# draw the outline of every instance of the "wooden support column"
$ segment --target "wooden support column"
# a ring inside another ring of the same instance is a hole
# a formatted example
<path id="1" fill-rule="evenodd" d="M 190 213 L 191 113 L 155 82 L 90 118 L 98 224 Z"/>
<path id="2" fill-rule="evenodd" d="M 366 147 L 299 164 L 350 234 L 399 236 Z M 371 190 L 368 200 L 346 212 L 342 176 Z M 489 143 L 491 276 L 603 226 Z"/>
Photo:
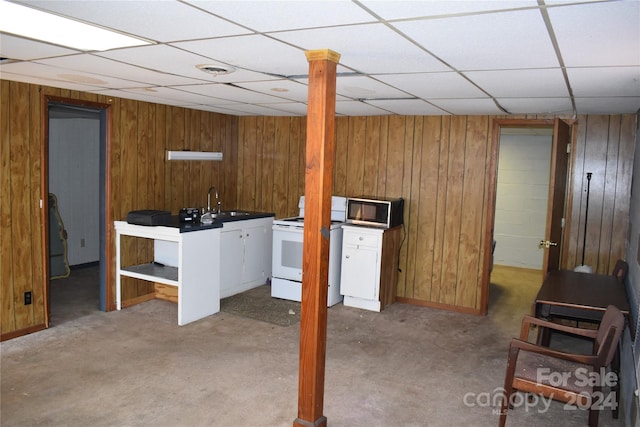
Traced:
<path id="1" fill-rule="evenodd" d="M 330 218 L 333 181 L 335 122 L 336 71 L 340 55 L 330 49 L 306 51 L 309 68 L 308 104 L 305 177 L 305 219 L 304 230 L 302 296 L 300 336 L 298 416 L 293 423 L 294 427 L 313 427 L 326 426 L 327 420 L 323 412 L 327 317 L 328 271 Z"/>

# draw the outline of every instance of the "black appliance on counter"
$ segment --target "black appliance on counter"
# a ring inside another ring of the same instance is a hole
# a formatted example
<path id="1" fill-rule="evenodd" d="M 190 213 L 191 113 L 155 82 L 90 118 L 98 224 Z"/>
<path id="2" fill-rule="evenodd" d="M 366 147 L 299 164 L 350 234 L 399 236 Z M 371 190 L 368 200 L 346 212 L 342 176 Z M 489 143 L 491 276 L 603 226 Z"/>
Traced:
<path id="1" fill-rule="evenodd" d="M 126 219 L 128 223 L 137 225 L 152 226 L 157 226 L 166 225 L 171 222 L 171 214 L 169 211 L 159 210 L 138 210 L 136 211 L 130 211 L 127 215 Z"/>
<path id="2" fill-rule="evenodd" d="M 200 221 L 200 212 L 198 208 L 182 208 L 179 212 L 179 221 L 182 223 L 195 223 Z"/>

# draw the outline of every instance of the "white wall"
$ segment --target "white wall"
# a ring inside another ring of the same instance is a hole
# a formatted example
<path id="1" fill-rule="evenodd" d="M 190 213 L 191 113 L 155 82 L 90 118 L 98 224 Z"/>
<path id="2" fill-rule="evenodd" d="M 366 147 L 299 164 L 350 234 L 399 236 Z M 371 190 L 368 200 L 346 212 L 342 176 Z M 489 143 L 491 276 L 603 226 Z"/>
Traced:
<path id="1" fill-rule="evenodd" d="M 97 113 L 95 118 L 49 118 L 49 191 L 57 196 L 60 215 L 68 235 L 67 244 L 69 265 L 75 265 L 99 261 L 99 209 L 100 121 Z"/>
<path id="2" fill-rule="evenodd" d="M 497 242 L 494 257 L 494 264 L 535 269 L 542 269 L 544 251 L 538 248 L 538 242 L 545 238 L 547 205 L 552 142 L 552 135 L 507 134 L 503 131 L 500 138 L 498 176 L 496 204 L 494 238 Z"/>

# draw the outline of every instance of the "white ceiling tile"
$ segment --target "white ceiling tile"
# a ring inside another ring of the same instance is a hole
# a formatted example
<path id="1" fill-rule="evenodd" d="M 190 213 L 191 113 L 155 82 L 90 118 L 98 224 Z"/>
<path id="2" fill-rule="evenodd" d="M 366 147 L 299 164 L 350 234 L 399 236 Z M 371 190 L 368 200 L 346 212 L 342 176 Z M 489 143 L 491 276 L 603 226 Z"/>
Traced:
<path id="1" fill-rule="evenodd" d="M 409 94 L 366 76 L 339 76 L 336 81 L 336 92 L 341 95 L 354 99 L 396 98 L 403 98 L 412 97 Z"/>
<path id="2" fill-rule="evenodd" d="M 336 115 L 351 116 L 371 116 L 386 115 L 393 114 L 389 111 L 386 111 L 364 102 L 356 101 L 341 101 L 336 103 Z"/>
<path id="3" fill-rule="evenodd" d="M 234 22 L 260 32 L 287 30 L 304 28 L 342 25 L 355 23 L 372 22 L 374 18 L 351 1 L 344 0 L 322 1 L 317 0 L 309 1 L 209 1 L 186 0 L 188 2 L 217 15 L 222 16 Z"/>
<path id="4" fill-rule="evenodd" d="M 236 86 L 265 94 L 279 97 L 284 99 L 306 103 L 308 98 L 308 90 L 307 79 L 301 79 L 296 81 L 284 79 L 278 79 L 280 80 L 275 80 L 248 82 L 241 82 L 235 83 Z M 336 100 L 348 100 L 349 98 L 336 94 Z"/>
<path id="5" fill-rule="evenodd" d="M 567 72 L 574 96 L 579 97 L 633 96 L 640 96 L 640 66 L 638 67 L 608 67 L 586 68 L 568 68 Z"/>
<path id="6" fill-rule="evenodd" d="M 440 0 L 418 1 L 413 0 L 407 1 L 388 0 L 384 1 L 376 0 L 365 0 L 360 2 L 372 11 L 386 20 L 402 19 L 420 17 L 428 17 L 461 14 L 481 12 L 494 11 L 527 7 L 536 7 L 538 3 L 534 0 L 509 0 L 490 1 L 486 0 L 480 1 L 462 1 Z"/>
<path id="7" fill-rule="evenodd" d="M 160 97 L 157 93 L 133 89 L 125 89 L 121 90 L 113 89 L 97 89 L 93 89 L 88 91 L 89 92 L 101 95 L 119 98 L 135 100 L 158 104 L 178 106 L 182 106 L 190 108 L 195 108 L 196 104 L 173 99 Z"/>
<path id="8" fill-rule="evenodd" d="M 480 70 L 558 67 L 559 64 L 542 18 L 538 10 L 525 10 L 523 11 L 495 13 L 442 19 L 422 20 L 395 23 L 394 26 L 453 67 L 459 70 Z"/>
<path id="9" fill-rule="evenodd" d="M 307 50 L 320 49 L 330 49 L 337 52 L 341 55 L 339 63 L 346 67 L 371 74 L 386 73 L 420 72 L 437 71 L 451 71 L 446 66 L 429 54 L 382 24 L 366 24 L 364 25 L 273 33 L 272 36 Z M 380 50 L 381 45 L 385 46 L 384 55 Z"/>
<path id="10" fill-rule="evenodd" d="M 557 38 L 577 105 L 576 113 L 635 113 L 638 109 L 640 62 L 640 1 L 545 0 L 544 4 L 535 0 L 324 1 L 202 1 L 180 0 L 147 1 L 63 0 L 18 1 L 140 37 L 172 43 L 83 54 L 71 50 L 10 35 L 0 35 L 0 56 L 14 58 L 0 63 L 0 78 L 31 83 L 237 115 L 306 114 L 308 64 L 304 50 L 331 48 L 342 55 L 337 66 L 337 115 L 422 114 L 502 114 L 491 98 L 495 98 L 508 112 L 527 114 L 546 113 L 571 114 L 573 109 L 550 34 Z M 234 73 L 214 76 L 196 69 L 196 65 L 235 66 Z M 549 12 L 552 28 L 547 29 L 541 16 Z M 273 87 L 287 88 L 289 92 L 273 92 Z M 357 100 L 372 99 L 369 104 Z"/>
<path id="11" fill-rule="evenodd" d="M 164 73 L 135 66 L 90 54 L 80 54 L 55 58 L 39 60 L 37 62 L 41 64 L 64 68 L 73 69 L 84 72 L 125 79 L 132 81 L 143 82 L 149 85 L 172 85 L 195 84 L 202 80 L 184 77 L 177 75 Z"/>
<path id="12" fill-rule="evenodd" d="M 534 114 L 538 113 L 547 114 L 573 114 L 573 106 L 569 97 L 563 98 L 498 98 L 497 101 L 502 107 L 512 114 Z"/>
<path id="13" fill-rule="evenodd" d="M 640 1 L 634 0 L 584 4 L 580 5 L 548 8 L 550 19 L 554 29 L 564 63 L 568 67 L 593 66 L 640 65 Z"/>
<path id="14" fill-rule="evenodd" d="M 199 71 L 204 73 L 205 79 L 219 83 L 231 83 L 240 82 L 261 81 L 270 79 L 274 78 L 272 76 L 265 74 L 234 67 L 236 70 L 229 74 L 220 74 L 216 76 Z M 212 65 L 216 65 L 214 60 Z"/>
<path id="15" fill-rule="evenodd" d="M 409 94 L 367 76 L 357 75 L 339 75 L 336 80 L 336 100 L 357 99 L 394 98 L 403 98 L 412 97 Z M 308 78 L 296 79 L 307 87 L 309 82 Z"/>
<path id="16" fill-rule="evenodd" d="M 207 105 L 195 104 L 192 108 L 204 111 L 214 112 L 222 114 L 233 115 L 239 115 L 240 112 L 229 108 L 230 107 L 238 104 L 227 104 L 224 106 L 217 106 Z"/>
<path id="17" fill-rule="evenodd" d="M 291 113 L 276 108 L 272 108 L 267 104 L 233 104 L 225 107 L 225 108 L 242 113 L 242 115 L 261 116 L 291 116 Z"/>
<path id="18" fill-rule="evenodd" d="M 232 75 L 221 75 L 217 77 L 199 70 L 196 66 L 203 64 L 209 64 L 221 66 L 225 66 L 226 64 L 217 63 L 210 58 L 188 52 L 166 45 L 153 45 L 140 47 L 123 49 L 97 53 L 97 55 L 104 57 L 146 68 L 201 80 L 214 81 L 224 81 Z M 233 74 L 242 72 L 242 70 L 237 70 Z M 238 79 L 237 74 L 232 78 Z M 263 80 L 267 76 L 262 76 Z M 244 71 L 246 74 L 251 72 Z"/>
<path id="19" fill-rule="evenodd" d="M 575 100 L 577 109 L 580 114 L 627 114 L 636 112 L 640 110 L 640 97 L 612 97 L 586 98 L 576 97 Z"/>
<path id="20" fill-rule="evenodd" d="M 306 102 L 308 95 L 308 86 L 304 84 L 294 81 L 281 79 L 283 80 L 275 80 L 237 83 L 236 85 L 243 88 L 265 94 L 269 94 L 290 100 Z"/>
<path id="21" fill-rule="evenodd" d="M 482 98 L 488 96 L 457 73 L 453 72 L 447 72 L 445 73 L 394 74 L 392 75 L 374 75 L 375 78 L 397 88 L 425 99 L 434 98 L 443 98 L 447 97 L 456 98 Z"/>
<path id="22" fill-rule="evenodd" d="M 247 69 L 263 73 L 270 73 L 280 75 L 292 75 L 307 74 L 309 66 L 304 51 L 268 37 L 261 35 L 245 35 L 247 36 L 229 37 L 177 43 L 172 45 L 235 67 L 243 67 Z"/>
<path id="23" fill-rule="evenodd" d="M 302 103 L 280 103 L 276 104 L 257 104 L 262 107 L 271 109 L 275 113 L 272 115 L 281 116 L 305 116 L 307 113 L 307 105 Z"/>
<path id="24" fill-rule="evenodd" d="M 97 23 L 103 26 L 156 41 L 163 42 L 202 38 L 208 38 L 249 33 L 249 31 L 229 22 L 201 11 L 189 5 L 174 0 L 152 1 L 119 1 L 116 8 L 113 1 L 107 0 L 79 1 L 75 0 L 65 1 L 58 0 L 54 1 L 46 0 L 32 1 L 24 2 L 42 9 L 66 15 L 71 15 L 83 20 Z M 188 25 L 179 25 L 179 23 L 188 23 Z"/>
<path id="25" fill-rule="evenodd" d="M 105 76 L 100 76 L 69 69 L 55 67 L 29 62 L 16 62 L 14 63 L 2 64 L 2 73 L 8 73 L 19 74 L 41 78 L 53 84 L 55 82 L 64 82 L 83 85 L 86 87 L 114 88 L 131 87 L 140 87 L 141 83 Z"/>
<path id="26" fill-rule="evenodd" d="M 458 115 L 485 115 L 504 114 L 491 99 L 487 98 L 485 99 L 438 99 L 430 100 L 431 103 L 451 114 Z"/>
<path id="27" fill-rule="evenodd" d="M 407 100 L 368 100 L 366 103 L 395 114 L 402 115 L 446 115 L 448 113 L 420 99 L 411 99 Z"/>
<path id="28" fill-rule="evenodd" d="M 171 99 L 180 102 L 194 104 L 225 103 L 229 103 L 231 101 L 224 100 L 198 93 L 189 92 L 169 87 L 151 87 L 153 88 L 127 89 L 128 92 L 144 93 L 150 96 L 166 99 Z"/>
<path id="29" fill-rule="evenodd" d="M 236 102 L 247 103 L 256 103 L 260 104 L 269 103 L 287 102 L 287 100 L 279 97 L 256 92 L 239 87 L 223 84 L 204 84 L 202 85 L 193 85 L 181 86 L 180 90 L 217 98 L 232 100 Z"/>
<path id="30" fill-rule="evenodd" d="M 71 55 L 79 52 L 78 51 L 41 42 L 26 39 L 6 34 L 0 34 L 0 57 L 23 60 L 31 60 L 66 55 Z"/>
<path id="31" fill-rule="evenodd" d="M 531 97 L 535 98 L 540 97 L 551 97 L 568 96 L 569 94 L 565 80 L 561 69 L 540 69 L 483 71 L 465 72 L 464 74 L 470 79 L 493 97 L 509 97 L 518 98 Z"/>
<path id="32" fill-rule="evenodd" d="M 293 102 L 291 103 L 265 104 L 259 104 L 265 107 L 280 111 L 284 113 L 286 112 L 299 116 L 306 116 L 308 108 L 307 104 L 300 102 Z"/>
<path id="33" fill-rule="evenodd" d="M 150 69 L 203 80 L 213 78 L 195 67 L 200 64 L 213 63 L 211 59 L 183 51 L 179 49 L 164 45 L 153 45 L 140 47 L 121 49 L 96 53 L 96 55 L 107 58 L 141 67 Z M 223 66 L 226 64 L 215 64 Z"/>
<path id="34" fill-rule="evenodd" d="M 0 68 L 0 78 L 7 80 L 33 84 L 38 85 L 42 85 L 65 89 L 88 92 L 96 88 L 93 86 L 61 80 L 51 79 L 40 76 L 32 76 L 21 73 L 15 73 L 7 72 L 2 68 Z"/>

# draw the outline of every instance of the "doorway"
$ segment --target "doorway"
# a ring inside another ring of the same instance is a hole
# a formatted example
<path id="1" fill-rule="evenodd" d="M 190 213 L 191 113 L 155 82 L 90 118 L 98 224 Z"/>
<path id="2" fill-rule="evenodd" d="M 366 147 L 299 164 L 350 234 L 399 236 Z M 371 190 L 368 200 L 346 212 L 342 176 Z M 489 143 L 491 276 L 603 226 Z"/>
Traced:
<path id="1" fill-rule="evenodd" d="M 553 135 L 553 128 L 540 128 L 502 127 L 500 133 L 496 201 L 494 225 L 494 239 L 496 243 L 494 254 L 494 266 L 504 266 L 537 270 L 543 270 L 543 251 L 539 246 L 539 241 L 545 237 Z"/>
<path id="2" fill-rule="evenodd" d="M 52 321 L 56 324 L 79 317 L 86 313 L 107 308 L 106 275 L 106 217 L 107 205 L 106 201 L 107 125 L 107 113 L 109 106 L 75 100 L 46 97 L 45 102 L 43 160 L 46 164 L 43 189 L 47 193 L 55 195 L 56 204 L 63 224 L 67 259 L 70 269 L 69 277 L 51 280 L 51 265 L 46 269 L 47 325 Z M 45 229 L 49 230 L 57 224 L 46 223 Z M 44 250 L 50 252 L 50 245 L 43 245 Z M 44 258 L 49 260 L 49 252 Z"/>
<path id="3" fill-rule="evenodd" d="M 500 297 L 489 292 L 492 279 L 495 274 L 493 266 L 496 253 L 498 258 L 495 262 L 498 266 L 504 261 L 502 249 L 510 250 L 510 245 L 516 240 L 513 236 L 505 240 L 505 229 L 514 235 L 522 232 L 523 227 L 510 224 L 503 229 L 497 228 L 498 206 L 497 202 L 500 146 L 503 135 L 516 134 L 527 135 L 525 141 L 541 135 L 546 141 L 546 135 L 551 129 L 551 154 L 535 154 L 536 160 L 529 160 L 533 167 L 526 163 L 526 171 L 519 176 L 518 181 L 527 182 L 528 174 L 534 171 L 541 177 L 546 175 L 544 181 L 537 179 L 536 187 L 546 181 L 546 204 L 544 204 L 544 233 L 536 237 L 542 228 L 540 221 L 524 240 L 526 248 L 510 262 L 516 264 L 514 271 L 507 272 L 511 275 L 520 271 L 525 265 L 518 265 L 524 258 L 536 261 L 532 265 L 534 274 L 528 276 L 539 279 L 533 280 L 535 286 L 539 285 L 547 271 L 560 268 L 563 242 L 566 206 L 567 180 L 569 169 L 569 155 L 571 143 L 571 125 L 559 119 L 547 120 L 495 119 L 494 124 L 491 150 L 492 154 L 492 183 L 488 193 L 488 199 L 487 224 L 488 233 L 484 248 L 486 269 L 482 284 L 483 312 L 487 313 L 489 304 L 495 304 Z M 498 238 L 503 237 L 503 248 L 498 249 L 499 242 L 493 243 Z M 530 198 L 519 198 L 519 203 L 531 202 Z M 534 256 L 537 249 L 536 240 L 538 245 L 543 244 L 543 248 Z M 536 213 L 536 218 L 540 217 L 542 213 Z M 521 164 L 528 159 L 520 159 Z M 538 193 L 544 194 L 542 187 Z M 540 255 L 542 259 L 541 267 L 539 261 Z M 518 252 L 511 247 L 512 252 Z M 497 236 L 499 232 L 504 236 Z"/>

